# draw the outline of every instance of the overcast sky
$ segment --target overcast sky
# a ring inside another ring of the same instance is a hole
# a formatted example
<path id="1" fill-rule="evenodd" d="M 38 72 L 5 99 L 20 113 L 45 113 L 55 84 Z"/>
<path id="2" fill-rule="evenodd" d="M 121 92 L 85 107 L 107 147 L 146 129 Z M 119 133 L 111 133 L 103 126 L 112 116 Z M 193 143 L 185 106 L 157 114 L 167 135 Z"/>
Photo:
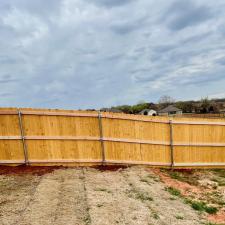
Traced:
<path id="1" fill-rule="evenodd" d="M 166 94 L 171 96 L 177 100 L 198 99 L 205 96 L 214 97 L 225 97 L 225 0 L 219 0 L 118 0 L 0 0 L 0 106 L 36 107 L 53 108 L 95 108 L 126 104 L 134 104 L 140 101 L 157 102 L 160 96 Z"/>

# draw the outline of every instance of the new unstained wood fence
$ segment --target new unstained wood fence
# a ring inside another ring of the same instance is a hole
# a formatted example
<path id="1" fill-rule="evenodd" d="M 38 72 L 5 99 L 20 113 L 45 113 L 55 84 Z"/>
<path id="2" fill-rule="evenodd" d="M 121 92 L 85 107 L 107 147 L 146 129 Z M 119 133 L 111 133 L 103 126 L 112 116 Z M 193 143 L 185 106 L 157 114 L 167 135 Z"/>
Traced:
<path id="1" fill-rule="evenodd" d="M 143 164 L 157 166 L 180 167 L 225 167 L 225 119 L 219 119 L 179 118 L 157 117 L 143 116 L 120 114 L 62 110 L 8 109 L 0 109 L 0 164 L 8 164 L 15 165 L 19 164 L 36 165 L 85 165 L 108 164 Z"/>

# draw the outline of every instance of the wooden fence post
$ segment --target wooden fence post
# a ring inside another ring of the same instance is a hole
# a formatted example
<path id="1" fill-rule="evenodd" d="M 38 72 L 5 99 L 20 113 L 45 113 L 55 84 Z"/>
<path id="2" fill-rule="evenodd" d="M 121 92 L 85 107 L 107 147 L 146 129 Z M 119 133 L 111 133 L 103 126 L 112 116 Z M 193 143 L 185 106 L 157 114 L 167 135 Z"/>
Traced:
<path id="1" fill-rule="evenodd" d="M 20 110 L 18 110 L 19 124 L 21 137 L 23 146 L 24 158 L 26 166 L 27 165 L 29 165 L 28 156 L 26 143 L 25 142 L 24 131 L 23 127 L 22 114 Z"/>
<path id="2" fill-rule="evenodd" d="M 105 162 L 105 150 L 104 145 L 103 134 L 102 119 L 101 113 L 99 110 L 98 115 L 99 126 L 100 140 L 101 144 L 102 158 L 102 163 L 104 166 Z"/>
<path id="3" fill-rule="evenodd" d="M 172 121 L 170 118 L 169 122 L 170 132 L 170 152 L 171 164 L 171 168 L 175 167 L 174 166 L 174 156 L 173 141 L 173 130 Z"/>

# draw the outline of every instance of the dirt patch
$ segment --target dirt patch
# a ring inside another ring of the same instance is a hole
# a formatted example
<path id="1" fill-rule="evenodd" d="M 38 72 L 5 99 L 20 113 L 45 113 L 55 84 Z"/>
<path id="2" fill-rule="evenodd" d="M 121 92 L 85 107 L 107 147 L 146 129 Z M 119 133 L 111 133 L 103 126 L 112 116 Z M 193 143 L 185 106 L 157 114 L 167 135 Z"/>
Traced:
<path id="1" fill-rule="evenodd" d="M 196 210 L 202 213 L 202 217 L 213 223 L 224 224 L 225 218 L 225 174 L 224 170 L 198 170 L 186 171 L 174 170 L 176 171 L 168 170 L 153 169 L 154 173 L 158 175 L 163 182 L 169 187 L 168 191 L 174 195 L 178 195 L 182 198 Z"/>
<path id="2" fill-rule="evenodd" d="M 212 188 L 197 185 L 174 179 L 165 171 L 155 170 L 144 167 L 107 167 L 107 171 L 102 168 L 61 168 L 57 167 L 51 168 L 40 167 L 29 169 L 22 167 L 10 167 L 11 171 L 0 175 L 0 225 L 40 225 L 38 224 L 51 225 L 115 225 L 117 224 L 126 225 L 191 225 L 207 224 L 207 218 L 211 221 L 220 221 L 224 218 L 220 210 L 217 214 L 211 215 L 204 213 L 203 215 L 184 202 L 184 199 L 180 197 L 178 192 L 173 195 L 166 189 L 170 185 L 180 190 L 185 189 L 181 194 L 191 196 L 191 193 L 198 195 L 202 189 L 213 190 Z M 219 173 L 214 177 L 214 172 L 210 172 L 211 179 L 215 179 L 223 185 L 223 179 Z M 202 174 L 202 178 L 206 179 L 210 175 Z M 218 190 L 223 187 L 219 185 Z M 7 170 L 2 168 L 2 172 Z"/>

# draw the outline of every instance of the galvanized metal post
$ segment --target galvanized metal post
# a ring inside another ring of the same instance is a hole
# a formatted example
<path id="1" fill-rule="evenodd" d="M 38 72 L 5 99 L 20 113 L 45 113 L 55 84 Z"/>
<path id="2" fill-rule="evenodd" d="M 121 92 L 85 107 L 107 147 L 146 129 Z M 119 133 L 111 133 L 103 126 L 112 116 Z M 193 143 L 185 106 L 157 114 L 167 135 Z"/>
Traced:
<path id="1" fill-rule="evenodd" d="M 173 141 L 173 130 L 172 121 L 170 118 L 169 122 L 170 132 L 170 149 L 171 163 L 171 168 L 173 168 L 174 164 L 174 156 Z"/>
<path id="2" fill-rule="evenodd" d="M 105 160 L 105 151 L 104 144 L 103 135 L 102 120 L 101 112 L 99 110 L 98 115 L 99 126 L 100 138 L 101 145 L 102 155 L 102 163 L 104 166 Z"/>
<path id="3" fill-rule="evenodd" d="M 22 114 L 20 110 L 18 110 L 19 123 L 21 136 L 23 146 L 23 150 L 24 154 L 25 164 L 28 165 L 29 163 L 28 159 L 27 146 L 26 147 L 24 132 L 22 118 Z"/>

